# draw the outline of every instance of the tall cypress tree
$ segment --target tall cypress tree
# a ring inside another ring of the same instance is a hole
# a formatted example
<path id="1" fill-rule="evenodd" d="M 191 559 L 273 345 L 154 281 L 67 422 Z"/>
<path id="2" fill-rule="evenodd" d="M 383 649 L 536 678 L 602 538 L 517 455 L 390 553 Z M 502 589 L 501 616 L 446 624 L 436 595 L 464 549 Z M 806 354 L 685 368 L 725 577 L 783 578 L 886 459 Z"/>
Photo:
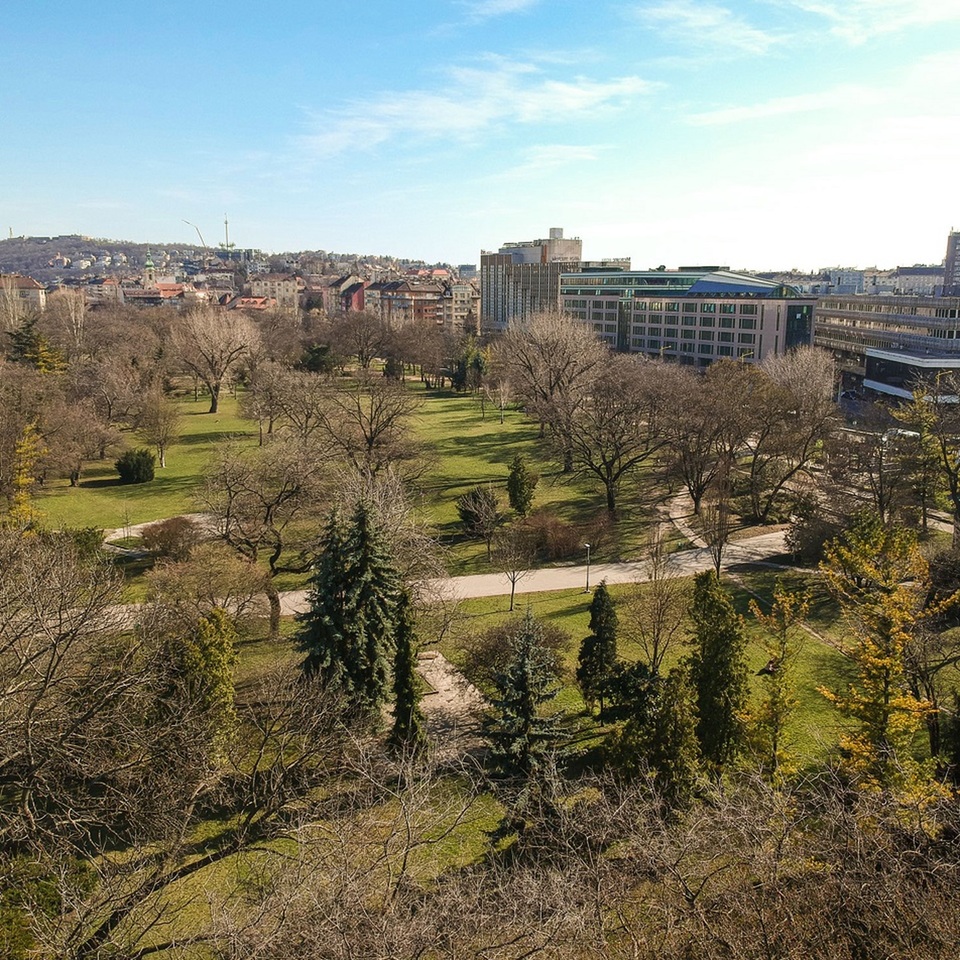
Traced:
<path id="1" fill-rule="evenodd" d="M 594 700 L 599 699 L 601 718 L 604 710 L 604 685 L 612 674 L 617 658 L 617 634 L 618 620 L 613 600 L 609 593 L 605 581 L 601 581 L 594 593 L 590 606 L 589 634 L 582 642 L 579 654 L 576 677 L 587 706 L 592 709 Z"/>
<path id="2" fill-rule="evenodd" d="M 357 507 L 346 530 L 342 529 L 336 517 L 331 518 L 312 584 L 309 610 L 300 617 L 301 626 L 297 635 L 298 646 L 307 654 L 302 666 L 307 675 L 317 676 L 325 686 L 341 690 L 361 712 L 373 711 L 385 701 L 389 680 L 389 659 L 393 649 L 394 620 L 400 585 L 388 548 L 366 504 L 361 502 Z"/>
<path id="3" fill-rule="evenodd" d="M 420 754 L 427 746 L 427 740 L 424 719 L 420 708 L 421 682 L 416 672 L 417 650 L 417 640 L 414 630 L 409 592 L 402 590 L 397 604 L 395 628 L 394 679 L 393 686 L 395 697 L 393 726 L 389 741 L 396 751 L 408 755 Z"/>
<path id="4" fill-rule="evenodd" d="M 554 698 L 559 690 L 556 677 L 551 668 L 552 659 L 542 642 L 542 628 L 529 610 L 513 638 L 513 656 L 506 670 L 495 679 L 497 695 L 492 702 L 494 712 L 487 722 L 487 732 L 492 744 L 492 758 L 501 772 L 526 778 L 539 769 L 541 757 L 560 737 L 560 719 L 557 715 L 545 716 L 541 714 L 542 706 Z"/>
<path id="5" fill-rule="evenodd" d="M 742 621 L 715 572 L 711 570 L 696 575 L 690 615 L 694 628 L 694 650 L 689 660 L 690 676 L 694 689 L 698 714 L 697 737 L 704 758 L 719 774 L 725 764 L 735 757 L 743 745 L 745 732 L 743 719 L 747 698 L 747 672 L 744 657 L 744 642 Z"/>

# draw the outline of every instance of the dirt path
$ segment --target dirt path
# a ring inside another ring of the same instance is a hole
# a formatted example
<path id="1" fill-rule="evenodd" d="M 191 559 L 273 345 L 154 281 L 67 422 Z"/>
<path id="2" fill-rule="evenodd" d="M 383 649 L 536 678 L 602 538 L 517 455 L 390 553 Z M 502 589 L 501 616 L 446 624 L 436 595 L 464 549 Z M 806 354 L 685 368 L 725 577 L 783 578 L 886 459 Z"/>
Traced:
<path id="1" fill-rule="evenodd" d="M 482 716 L 486 702 L 478 690 L 440 653 L 432 651 L 420 655 L 418 669 L 426 685 L 421 705 L 427 722 L 428 732 L 435 759 L 442 763 L 459 760 L 482 749 L 484 743 L 480 729 Z"/>

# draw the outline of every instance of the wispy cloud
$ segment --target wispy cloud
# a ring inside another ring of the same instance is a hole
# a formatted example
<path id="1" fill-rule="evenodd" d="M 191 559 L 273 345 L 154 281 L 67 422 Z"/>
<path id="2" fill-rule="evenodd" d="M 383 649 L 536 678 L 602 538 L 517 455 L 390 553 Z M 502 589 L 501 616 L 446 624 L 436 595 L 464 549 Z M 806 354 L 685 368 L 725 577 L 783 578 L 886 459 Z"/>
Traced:
<path id="1" fill-rule="evenodd" d="M 651 26 L 672 41 L 698 47 L 708 47 L 716 54 L 738 53 L 763 54 L 783 40 L 778 35 L 762 30 L 724 6 L 692 0 L 662 0 L 662 2 L 645 4 L 635 7 L 632 13 L 636 19 Z"/>
<path id="2" fill-rule="evenodd" d="M 831 33 L 851 44 L 860 44 L 874 37 L 914 27 L 960 21 L 960 0 L 841 0 L 837 3 L 830 0 L 789 0 L 793 6 L 826 19 Z"/>
<path id="3" fill-rule="evenodd" d="M 469 19 L 473 21 L 481 21 L 509 14 L 522 13 L 533 8 L 541 2 L 541 0 L 461 0 L 458 5 L 466 9 Z"/>
<path id="4" fill-rule="evenodd" d="M 792 96 L 776 98 L 752 104 L 725 108 L 693 114 L 687 117 L 687 122 L 699 126 L 713 126 L 784 117 L 791 115 L 837 109 L 837 104 L 842 104 L 845 110 L 852 111 L 882 102 L 883 94 L 879 90 L 853 85 L 843 85 L 830 89 Z"/>
<path id="5" fill-rule="evenodd" d="M 833 116 L 840 112 L 851 120 L 869 115 L 878 120 L 898 112 L 916 113 L 918 103 L 926 109 L 945 113 L 953 109 L 960 86 L 960 60 L 951 52 L 925 57 L 895 72 L 886 83 L 868 85 L 856 84 L 842 84 L 791 96 L 773 98 L 753 103 L 732 106 L 691 114 L 686 117 L 686 123 L 698 126 L 716 126 L 776 119 L 797 115 L 823 112 Z"/>
<path id="6" fill-rule="evenodd" d="M 371 148 L 399 138 L 419 140 L 445 138 L 467 140 L 494 127 L 509 124 L 550 124 L 576 116 L 608 114 L 649 93 L 657 85 L 633 75 L 601 80 L 579 77 L 552 78 L 533 64 L 491 58 L 485 65 L 450 69 L 446 83 L 438 85 L 438 90 L 417 90 L 388 92 L 314 115 L 311 119 L 312 132 L 301 138 L 301 142 L 314 156 L 328 157 L 353 149 Z"/>

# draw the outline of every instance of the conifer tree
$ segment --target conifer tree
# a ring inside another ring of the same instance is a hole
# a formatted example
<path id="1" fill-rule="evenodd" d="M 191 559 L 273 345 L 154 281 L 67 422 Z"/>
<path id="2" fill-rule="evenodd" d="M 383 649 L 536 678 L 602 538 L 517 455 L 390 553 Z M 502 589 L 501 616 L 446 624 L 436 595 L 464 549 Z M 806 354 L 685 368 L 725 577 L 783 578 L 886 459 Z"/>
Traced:
<path id="1" fill-rule="evenodd" d="M 511 462 L 507 483 L 508 498 L 511 506 L 521 517 L 526 517 L 531 507 L 536 487 L 539 481 L 539 475 L 530 471 L 527 467 L 525 458 L 518 453 Z"/>
<path id="2" fill-rule="evenodd" d="M 590 606 L 589 634 L 582 642 L 578 659 L 577 680 L 588 708 L 592 709 L 595 700 L 599 700 L 601 717 L 604 709 L 604 685 L 612 673 L 617 657 L 617 634 L 618 620 L 613 600 L 604 581 L 600 582 L 594 593 Z"/>
<path id="3" fill-rule="evenodd" d="M 558 689 L 555 675 L 551 669 L 552 658 L 543 646 L 541 626 L 529 610 L 513 638 L 513 657 L 506 670 L 495 679 L 496 695 L 492 701 L 493 712 L 487 723 L 487 732 L 492 744 L 492 759 L 501 772 L 526 779 L 540 768 L 543 755 L 558 741 L 560 734 L 560 719 L 558 715 L 544 716 L 541 712 L 542 707 L 556 696 Z"/>
<path id="4" fill-rule="evenodd" d="M 389 741 L 396 751 L 409 756 L 421 753 L 427 745 L 426 733 L 423 715 L 420 707 L 421 693 L 421 681 L 416 671 L 417 653 L 417 640 L 414 628 L 409 593 L 404 589 L 399 596 L 396 609 L 395 634 L 394 673 L 393 687 L 395 696 L 393 726 Z"/>
<path id="5" fill-rule="evenodd" d="M 610 751 L 610 760 L 620 774 L 629 777 L 649 774 L 658 793 L 667 805 L 674 808 L 686 805 L 692 799 L 698 776 L 700 753 L 696 732 L 696 717 L 689 680 L 683 671 L 675 668 L 664 677 L 656 675 L 650 677 L 643 697 L 636 701 L 636 711 L 613 741 Z"/>
<path id="6" fill-rule="evenodd" d="M 694 630 L 693 639 L 694 647 L 689 663 L 691 681 L 694 689 L 698 717 L 696 731 L 702 754 L 717 774 L 737 755 L 744 743 L 744 715 L 747 697 L 747 673 L 744 658 L 744 642 L 742 621 L 715 572 L 711 569 L 696 576 L 690 615 Z"/>
<path id="7" fill-rule="evenodd" d="M 301 668 L 309 675 L 317 676 L 326 687 L 340 690 L 360 712 L 372 712 L 385 701 L 389 682 L 389 659 L 393 649 L 395 612 L 399 588 L 399 579 L 382 534 L 378 529 L 367 505 L 360 501 L 345 531 L 335 516 L 331 518 L 312 584 L 309 610 L 301 616 L 297 639 L 298 647 L 307 654 Z"/>

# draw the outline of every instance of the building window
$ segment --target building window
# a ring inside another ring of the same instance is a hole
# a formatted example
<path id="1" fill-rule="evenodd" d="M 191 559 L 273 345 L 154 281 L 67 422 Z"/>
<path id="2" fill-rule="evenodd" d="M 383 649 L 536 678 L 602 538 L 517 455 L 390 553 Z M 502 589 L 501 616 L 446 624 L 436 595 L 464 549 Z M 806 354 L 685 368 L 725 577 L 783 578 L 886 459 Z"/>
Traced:
<path id="1" fill-rule="evenodd" d="M 683 316 L 682 319 L 682 324 L 685 326 L 697 326 L 697 318 L 694 316 Z"/>
<path id="2" fill-rule="evenodd" d="M 717 305 L 714 303 L 702 303 L 700 306 L 700 313 L 709 313 L 711 314 L 716 313 L 716 309 Z"/>
<path id="3" fill-rule="evenodd" d="M 651 301 L 649 309 L 652 311 L 663 311 L 663 305 L 662 301 Z"/>
<path id="4" fill-rule="evenodd" d="M 735 322 L 733 318 L 729 317 L 721 317 L 719 320 L 719 326 L 722 328 L 733 328 Z"/>
<path id="5" fill-rule="evenodd" d="M 633 303 L 633 307 L 635 311 L 638 310 L 645 311 L 647 308 L 647 303 L 644 301 L 636 301 L 636 299 Z"/>
<path id="6" fill-rule="evenodd" d="M 696 302 L 683 302 L 683 313 L 697 313 L 697 306 Z"/>
<path id="7" fill-rule="evenodd" d="M 698 347 L 698 353 L 702 355 L 712 355 L 713 351 L 713 347 L 711 344 L 707 344 L 701 343 Z"/>
<path id="8" fill-rule="evenodd" d="M 679 302 L 667 302 L 665 305 L 665 312 L 679 312 Z"/>
<path id="9" fill-rule="evenodd" d="M 750 349 L 738 349 L 737 355 L 739 359 L 740 358 L 744 359 L 753 357 L 754 351 Z"/>
<path id="10" fill-rule="evenodd" d="M 665 328 L 664 333 L 665 336 L 675 338 L 677 337 L 677 328 Z"/>
<path id="11" fill-rule="evenodd" d="M 758 309 L 756 304 L 740 304 L 740 315 L 757 315 Z"/>
<path id="12" fill-rule="evenodd" d="M 700 325 L 703 327 L 714 327 L 715 323 L 715 318 L 709 316 L 705 316 L 700 318 Z"/>
<path id="13" fill-rule="evenodd" d="M 662 320 L 661 315 L 651 313 L 648 317 L 648 322 L 651 323 L 660 324 Z"/>
<path id="14" fill-rule="evenodd" d="M 694 340 L 696 335 L 696 331 L 692 329 L 683 329 L 681 332 L 681 339 L 686 340 Z"/>
<path id="15" fill-rule="evenodd" d="M 701 330 L 699 333 L 699 341 L 714 341 L 714 332 L 710 330 Z"/>
<path id="16" fill-rule="evenodd" d="M 718 335 L 718 340 L 722 342 L 733 342 L 734 336 L 733 332 L 727 331 L 720 331 Z"/>
<path id="17" fill-rule="evenodd" d="M 733 353 L 733 346 L 718 345 L 718 355 L 723 356 L 732 357 Z"/>
<path id="18" fill-rule="evenodd" d="M 694 353 L 695 344 L 693 343 L 680 343 L 680 351 L 683 353 Z"/>
<path id="19" fill-rule="evenodd" d="M 756 319 L 750 319 L 740 318 L 739 325 L 740 329 L 756 329 L 757 322 Z"/>
<path id="20" fill-rule="evenodd" d="M 660 340 L 656 339 L 649 339 L 647 343 L 648 349 L 655 350 L 659 350 L 661 345 Z"/>
<path id="21" fill-rule="evenodd" d="M 720 305 L 720 314 L 736 314 L 736 304 L 729 304 L 725 303 Z"/>
<path id="22" fill-rule="evenodd" d="M 738 337 L 738 343 L 743 344 L 754 344 L 756 341 L 756 335 L 754 334 L 740 333 Z"/>

